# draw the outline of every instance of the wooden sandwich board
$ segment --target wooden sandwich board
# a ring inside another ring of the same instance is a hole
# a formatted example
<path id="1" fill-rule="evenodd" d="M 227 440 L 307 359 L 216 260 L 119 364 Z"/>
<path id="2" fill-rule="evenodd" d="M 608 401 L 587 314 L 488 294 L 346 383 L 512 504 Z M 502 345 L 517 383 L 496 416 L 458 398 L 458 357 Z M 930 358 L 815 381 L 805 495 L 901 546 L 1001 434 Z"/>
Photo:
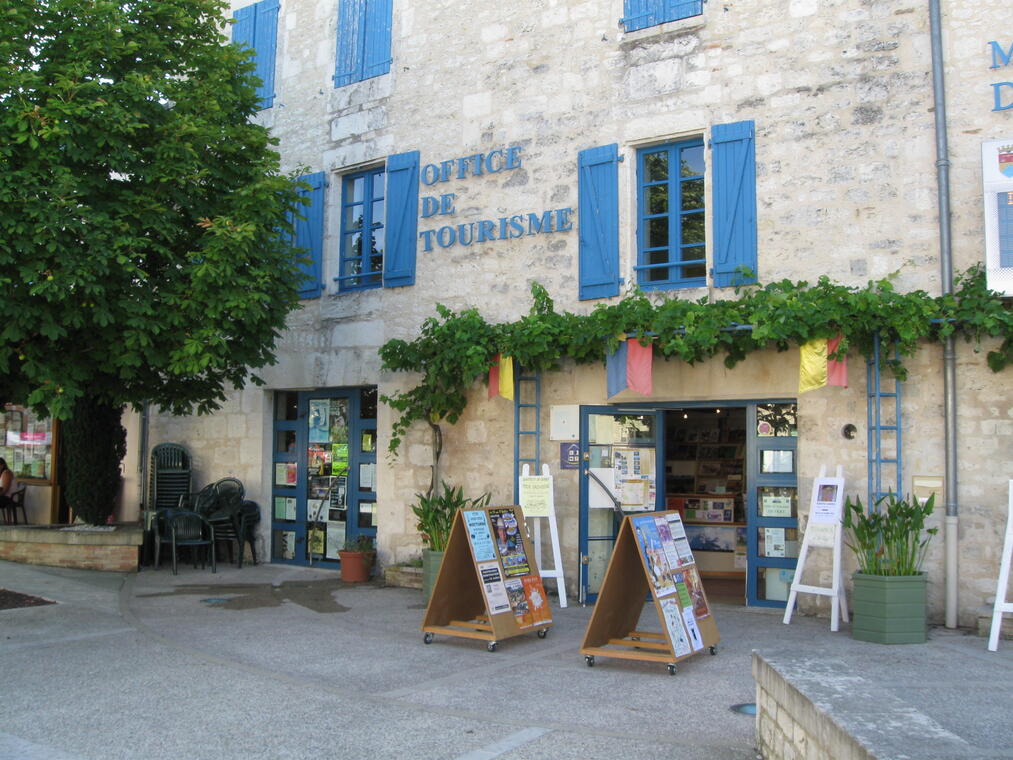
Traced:
<path id="1" fill-rule="evenodd" d="M 662 663 L 667 665 L 670 674 L 676 674 L 676 663 L 706 650 L 715 655 L 720 636 L 691 553 L 678 510 L 628 515 L 624 517 L 581 648 L 588 666 L 594 666 L 596 656 L 602 656 Z M 662 629 L 660 633 L 637 629 L 649 591 Z"/>
<path id="2" fill-rule="evenodd" d="M 496 651 L 498 641 L 535 631 L 543 639 L 552 623 L 548 601 L 539 572 L 534 547 L 527 533 L 521 508 L 513 504 L 457 511 L 421 629 L 424 633 L 424 642 L 429 645 L 436 633 L 485 641 L 489 652 Z"/>

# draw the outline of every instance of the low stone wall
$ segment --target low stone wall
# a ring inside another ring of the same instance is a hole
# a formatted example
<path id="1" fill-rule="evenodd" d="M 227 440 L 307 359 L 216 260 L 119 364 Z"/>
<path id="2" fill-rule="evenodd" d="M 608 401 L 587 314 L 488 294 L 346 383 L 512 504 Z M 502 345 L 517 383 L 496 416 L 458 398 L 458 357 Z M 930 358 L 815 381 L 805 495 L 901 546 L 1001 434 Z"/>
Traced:
<path id="1" fill-rule="evenodd" d="M 117 525 L 112 532 L 95 532 L 84 530 L 62 530 L 67 526 L 29 525 L 25 526 L 0 526 L 0 559 L 9 561 L 50 566 L 121 572 L 137 571 L 140 547 L 143 542 L 143 531 L 139 526 Z"/>

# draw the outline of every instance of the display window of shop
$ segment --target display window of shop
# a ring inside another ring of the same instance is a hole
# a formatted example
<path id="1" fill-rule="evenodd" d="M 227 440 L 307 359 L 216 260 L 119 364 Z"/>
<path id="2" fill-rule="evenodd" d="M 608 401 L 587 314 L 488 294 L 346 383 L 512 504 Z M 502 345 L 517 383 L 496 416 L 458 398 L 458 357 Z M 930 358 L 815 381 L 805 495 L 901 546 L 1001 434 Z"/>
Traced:
<path id="1" fill-rule="evenodd" d="M 596 600 L 623 516 L 633 513 L 666 509 L 680 512 L 688 544 L 709 596 L 726 603 L 784 607 L 799 554 L 796 404 L 791 401 L 738 402 L 641 405 L 624 405 L 623 410 L 607 407 L 581 407 L 580 576 L 580 599 L 587 604 Z"/>
<path id="2" fill-rule="evenodd" d="M 3 417 L 3 444 L 0 448 L 0 457 L 3 457 L 18 480 L 37 484 L 52 485 L 55 475 L 55 456 L 57 441 L 57 423 L 50 418 L 38 416 L 29 409 L 14 405 L 5 405 Z"/>
<path id="3" fill-rule="evenodd" d="M 339 553 L 347 542 L 362 536 L 374 537 L 376 533 L 376 422 L 377 392 L 375 387 L 278 392 L 275 397 L 272 469 L 272 561 L 303 565 L 339 566 Z"/>

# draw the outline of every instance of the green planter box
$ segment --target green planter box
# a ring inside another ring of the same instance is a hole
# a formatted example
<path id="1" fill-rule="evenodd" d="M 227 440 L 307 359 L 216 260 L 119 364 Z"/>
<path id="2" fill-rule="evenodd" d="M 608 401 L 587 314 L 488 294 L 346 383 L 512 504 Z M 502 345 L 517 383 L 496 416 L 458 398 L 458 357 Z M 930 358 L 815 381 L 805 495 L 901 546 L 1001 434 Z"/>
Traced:
<path id="1" fill-rule="evenodd" d="M 880 576 L 855 573 L 853 579 L 852 605 L 853 609 L 852 638 L 885 644 L 922 643 L 927 639 L 927 576 L 924 572 L 916 576 Z"/>
<path id="2" fill-rule="evenodd" d="M 423 549 L 423 586 L 422 584 L 424 602 L 428 603 L 437 578 L 444 554 L 444 552 L 439 552 L 428 549 Z"/>

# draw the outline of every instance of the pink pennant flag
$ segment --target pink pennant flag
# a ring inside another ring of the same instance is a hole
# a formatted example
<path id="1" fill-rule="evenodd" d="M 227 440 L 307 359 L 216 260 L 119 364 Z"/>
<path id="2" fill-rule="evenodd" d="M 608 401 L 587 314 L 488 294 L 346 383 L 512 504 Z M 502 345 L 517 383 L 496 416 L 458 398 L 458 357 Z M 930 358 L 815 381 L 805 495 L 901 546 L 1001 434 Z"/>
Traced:
<path id="1" fill-rule="evenodd" d="M 848 388 L 848 383 L 846 358 L 837 361 L 828 359 L 827 364 L 827 385 Z M 827 340 L 827 353 L 828 357 L 837 351 L 839 345 L 843 337 L 839 335 L 835 337 Z"/>
<path id="2" fill-rule="evenodd" d="M 629 339 L 627 343 L 627 384 L 629 389 L 648 396 L 653 394 L 653 347 L 650 343 L 646 346 L 642 346 L 637 339 Z"/>

